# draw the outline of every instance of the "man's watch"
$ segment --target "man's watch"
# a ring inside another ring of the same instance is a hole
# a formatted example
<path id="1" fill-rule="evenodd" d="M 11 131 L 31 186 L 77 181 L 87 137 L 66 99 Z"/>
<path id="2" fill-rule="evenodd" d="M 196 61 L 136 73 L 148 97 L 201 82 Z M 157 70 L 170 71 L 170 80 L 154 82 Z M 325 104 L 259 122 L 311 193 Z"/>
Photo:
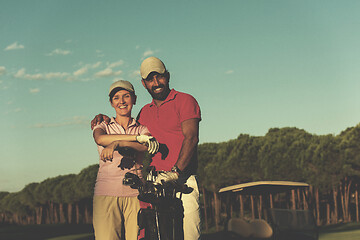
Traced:
<path id="1" fill-rule="evenodd" d="M 175 165 L 171 168 L 171 172 L 174 172 L 179 174 L 179 175 L 183 172 Z"/>

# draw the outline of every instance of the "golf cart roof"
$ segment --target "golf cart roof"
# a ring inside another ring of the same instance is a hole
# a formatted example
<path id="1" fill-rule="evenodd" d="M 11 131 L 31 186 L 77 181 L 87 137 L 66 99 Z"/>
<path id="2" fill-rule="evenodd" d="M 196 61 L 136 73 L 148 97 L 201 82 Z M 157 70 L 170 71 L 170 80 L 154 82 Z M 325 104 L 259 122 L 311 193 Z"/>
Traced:
<path id="1" fill-rule="evenodd" d="M 293 189 L 302 188 L 308 188 L 309 184 L 301 182 L 281 181 L 258 181 L 256 182 L 251 182 L 234 185 L 222 188 L 219 191 L 219 193 L 232 191 L 230 192 L 236 192 L 240 194 L 250 194 L 252 195 L 270 193 L 276 193 L 285 192 Z"/>

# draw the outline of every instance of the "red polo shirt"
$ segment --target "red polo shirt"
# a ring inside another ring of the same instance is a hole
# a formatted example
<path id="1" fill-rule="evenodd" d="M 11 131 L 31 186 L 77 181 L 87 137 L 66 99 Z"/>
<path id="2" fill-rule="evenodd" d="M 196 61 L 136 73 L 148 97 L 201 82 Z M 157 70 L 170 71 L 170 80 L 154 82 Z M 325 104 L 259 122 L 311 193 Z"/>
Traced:
<path id="1" fill-rule="evenodd" d="M 138 118 L 139 123 L 146 126 L 150 132 L 160 143 L 160 148 L 158 153 L 153 158 L 151 165 L 156 167 L 156 170 L 161 170 L 170 171 L 171 169 L 177 161 L 181 148 L 184 137 L 181 127 L 181 123 L 186 120 L 196 118 L 201 119 L 201 115 L 200 108 L 195 98 L 188 94 L 176 91 L 173 88 L 164 102 L 160 106 L 156 106 L 154 102 L 146 105 L 140 111 Z M 197 153 L 195 152 L 188 170 L 193 174 L 195 174 L 197 166 Z"/>

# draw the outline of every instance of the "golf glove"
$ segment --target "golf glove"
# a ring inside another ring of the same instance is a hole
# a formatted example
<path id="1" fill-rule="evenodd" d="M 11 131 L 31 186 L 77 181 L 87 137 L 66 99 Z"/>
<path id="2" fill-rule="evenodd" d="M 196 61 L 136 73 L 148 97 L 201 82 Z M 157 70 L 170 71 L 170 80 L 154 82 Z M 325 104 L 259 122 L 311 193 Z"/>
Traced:
<path id="1" fill-rule="evenodd" d="M 176 181 L 178 178 L 178 174 L 174 172 L 161 172 L 163 173 L 159 173 L 155 181 L 155 183 L 161 184 L 163 180 L 165 182 L 172 181 Z"/>
<path id="2" fill-rule="evenodd" d="M 154 137 L 146 135 L 138 135 L 140 136 L 136 136 L 137 143 L 138 142 L 142 144 L 146 143 L 148 147 L 148 151 L 150 154 L 154 154 L 158 152 L 159 148 L 159 143 Z"/>

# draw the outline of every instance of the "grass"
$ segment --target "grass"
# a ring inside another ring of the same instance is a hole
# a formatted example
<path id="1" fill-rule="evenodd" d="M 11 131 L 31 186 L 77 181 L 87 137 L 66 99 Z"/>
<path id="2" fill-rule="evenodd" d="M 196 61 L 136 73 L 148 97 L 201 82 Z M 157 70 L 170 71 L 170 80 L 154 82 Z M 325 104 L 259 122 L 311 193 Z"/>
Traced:
<path id="1" fill-rule="evenodd" d="M 54 225 L 30 225 L 26 226 L 6 225 L 0 225 L 0 239 L 3 240 L 94 240 L 92 225 L 73 225 L 58 224 Z M 360 239 L 360 223 L 343 223 L 341 224 L 331 225 L 320 227 L 319 234 L 319 240 L 356 240 Z M 220 240 L 225 239 L 227 233 L 223 231 L 219 232 L 212 232 L 201 235 L 203 240 Z M 229 234 L 228 239 L 232 238 Z"/>
<path id="2" fill-rule="evenodd" d="M 319 240 L 359 240 L 360 238 L 360 223 L 352 222 L 354 223 L 342 223 L 340 224 L 323 226 L 319 228 Z M 202 236 L 202 240 L 219 240 L 226 239 L 231 240 L 236 238 L 227 232 L 222 230 L 217 232 L 216 232 L 215 228 L 211 228 L 208 232 L 203 234 Z"/>
<path id="3" fill-rule="evenodd" d="M 46 240 L 93 240 L 94 238 L 93 233 L 89 233 L 85 234 L 83 234 L 69 235 L 60 237 L 50 238 Z"/>
<path id="4" fill-rule="evenodd" d="M 24 226 L 10 225 L 0 225 L 0 239 L 3 240 L 94 240 L 93 233 L 93 229 L 91 224 L 78 224 L 80 225 L 72 224 L 55 224 L 51 225 L 28 225 Z"/>
<path id="5" fill-rule="evenodd" d="M 331 225 L 325 226 L 320 228 L 319 235 L 319 240 L 358 240 L 360 237 L 360 223 L 343 223 L 341 224 Z"/>

